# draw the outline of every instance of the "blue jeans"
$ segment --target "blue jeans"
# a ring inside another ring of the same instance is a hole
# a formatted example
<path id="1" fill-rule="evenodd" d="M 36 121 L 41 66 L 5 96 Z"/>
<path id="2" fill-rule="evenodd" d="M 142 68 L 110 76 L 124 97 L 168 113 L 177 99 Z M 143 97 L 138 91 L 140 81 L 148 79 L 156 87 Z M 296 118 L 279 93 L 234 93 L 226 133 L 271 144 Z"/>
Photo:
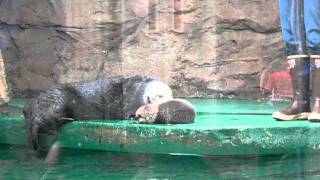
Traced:
<path id="1" fill-rule="evenodd" d="M 320 0 L 279 0 L 280 8 L 280 17 L 283 36 L 286 44 L 287 54 L 289 56 L 295 55 L 318 56 L 320 55 Z"/>

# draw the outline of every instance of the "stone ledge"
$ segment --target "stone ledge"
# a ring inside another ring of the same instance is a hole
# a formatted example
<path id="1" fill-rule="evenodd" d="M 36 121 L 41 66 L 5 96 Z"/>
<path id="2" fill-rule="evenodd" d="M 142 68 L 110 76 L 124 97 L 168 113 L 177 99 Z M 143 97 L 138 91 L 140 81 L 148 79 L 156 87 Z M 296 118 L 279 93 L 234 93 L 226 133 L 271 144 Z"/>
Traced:
<path id="1" fill-rule="evenodd" d="M 104 121 L 100 120 L 92 121 L 79 121 L 67 124 L 61 130 L 57 138 L 61 142 L 63 147 L 93 150 L 147 153 L 176 154 L 211 155 L 243 155 L 256 154 L 260 155 L 290 153 L 318 152 L 320 148 L 320 124 L 314 124 L 306 121 L 288 122 L 279 122 L 275 121 L 271 118 L 272 106 L 267 103 L 259 103 L 253 100 L 225 100 L 203 99 L 189 99 L 195 105 L 197 112 L 197 119 L 195 124 L 179 125 L 148 125 L 138 124 L 134 121 Z M 2 115 L 0 118 L 0 143 L 7 144 L 27 144 L 26 137 L 25 125 L 22 117 L 18 115 Z M 24 101 L 16 100 L 10 103 L 11 107 L 21 108 Z M 52 142 L 55 137 L 42 136 L 44 145 Z"/>

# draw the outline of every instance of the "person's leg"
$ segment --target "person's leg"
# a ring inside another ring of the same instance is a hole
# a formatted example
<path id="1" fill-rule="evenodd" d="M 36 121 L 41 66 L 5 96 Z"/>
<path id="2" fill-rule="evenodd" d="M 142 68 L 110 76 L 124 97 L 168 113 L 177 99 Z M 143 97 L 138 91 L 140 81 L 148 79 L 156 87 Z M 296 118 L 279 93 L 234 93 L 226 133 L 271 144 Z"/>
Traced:
<path id="1" fill-rule="evenodd" d="M 320 8 L 320 1 L 318 0 L 305 0 L 304 3 L 304 17 L 305 25 L 306 37 L 307 47 L 309 51 L 311 56 L 314 58 L 320 58 Z"/>
<path id="2" fill-rule="evenodd" d="M 320 122 L 320 1 L 318 0 L 305 0 L 304 3 L 304 14 L 306 34 L 307 47 L 309 51 L 312 64 L 312 97 L 313 105 L 312 112 L 309 117 L 310 122 L 311 121 L 315 121 Z"/>
<path id="3" fill-rule="evenodd" d="M 304 8 L 303 0 L 279 0 L 280 10 L 280 16 L 281 28 L 286 47 L 287 55 L 289 58 L 292 57 L 308 57 L 308 54 L 306 46 L 306 36 L 305 31 L 303 14 Z"/>
<path id="4" fill-rule="evenodd" d="M 291 75 L 293 91 L 293 99 L 292 103 L 287 109 L 280 111 L 274 112 L 272 116 L 276 119 L 279 120 L 287 121 L 298 120 L 307 120 L 309 116 L 310 112 L 310 104 L 309 85 L 310 67 L 309 62 L 309 58 L 294 58 L 288 60 Z"/>
<path id="5" fill-rule="evenodd" d="M 314 122 L 320 122 L 320 58 L 318 59 L 316 58 L 312 60 L 312 82 L 311 80 L 312 86 L 312 103 L 313 103 L 311 115 L 310 113 L 309 117 L 309 121 Z"/>
<path id="6" fill-rule="evenodd" d="M 309 56 L 306 47 L 306 37 L 304 27 L 304 20 L 303 15 L 304 11 L 303 4 L 303 0 L 280 0 L 280 16 L 282 31 L 286 46 L 288 63 L 290 71 L 292 78 L 293 94 L 294 96 L 293 101 L 290 107 L 282 111 L 274 112 L 272 117 L 278 120 L 294 120 L 307 119 L 310 111 L 309 98 L 309 67 Z"/>

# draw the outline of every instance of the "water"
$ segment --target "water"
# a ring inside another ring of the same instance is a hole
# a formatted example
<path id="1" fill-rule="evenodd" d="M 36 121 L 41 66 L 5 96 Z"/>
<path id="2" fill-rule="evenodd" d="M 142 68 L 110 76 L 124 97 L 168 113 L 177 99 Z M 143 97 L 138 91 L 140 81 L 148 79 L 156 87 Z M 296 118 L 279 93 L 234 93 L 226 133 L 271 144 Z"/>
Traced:
<path id="1" fill-rule="evenodd" d="M 0 179 L 91 179 L 188 179 L 240 179 L 244 178 L 257 179 L 319 179 L 320 173 L 319 163 L 320 158 L 319 155 L 285 155 L 287 154 L 268 156 L 236 156 L 210 157 L 188 156 L 166 155 L 134 154 L 107 152 L 77 150 L 73 149 L 64 149 L 56 164 L 52 166 L 48 166 L 44 161 L 46 154 L 37 155 L 23 146 L 18 146 L 0 145 Z"/>

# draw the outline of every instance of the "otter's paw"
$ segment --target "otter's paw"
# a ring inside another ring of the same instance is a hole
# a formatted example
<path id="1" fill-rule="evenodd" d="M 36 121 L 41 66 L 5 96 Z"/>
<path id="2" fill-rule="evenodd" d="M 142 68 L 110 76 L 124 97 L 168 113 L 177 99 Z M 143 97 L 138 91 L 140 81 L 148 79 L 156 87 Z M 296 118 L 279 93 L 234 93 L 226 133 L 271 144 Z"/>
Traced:
<path id="1" fill-rule="evenodd" d="M 152 124 L 154 123 L 157 116 L 157 114 L 151 113 L 147 113 L 142 116 L 138 118 L 138 123 L 143 124 Z"/>

